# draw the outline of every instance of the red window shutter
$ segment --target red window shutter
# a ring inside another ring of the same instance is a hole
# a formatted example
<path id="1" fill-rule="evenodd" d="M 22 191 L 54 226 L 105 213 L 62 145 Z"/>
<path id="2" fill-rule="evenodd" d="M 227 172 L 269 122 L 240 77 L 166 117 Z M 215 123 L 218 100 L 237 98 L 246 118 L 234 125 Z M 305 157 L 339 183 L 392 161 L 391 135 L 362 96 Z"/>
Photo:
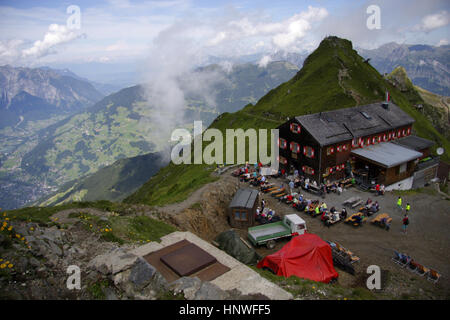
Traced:
<path id="1" fill-rule="evenodd" d="M 345 168 L 345 164 L 342 164 L 341 167 L 341 169 L 344 169 Z"/>

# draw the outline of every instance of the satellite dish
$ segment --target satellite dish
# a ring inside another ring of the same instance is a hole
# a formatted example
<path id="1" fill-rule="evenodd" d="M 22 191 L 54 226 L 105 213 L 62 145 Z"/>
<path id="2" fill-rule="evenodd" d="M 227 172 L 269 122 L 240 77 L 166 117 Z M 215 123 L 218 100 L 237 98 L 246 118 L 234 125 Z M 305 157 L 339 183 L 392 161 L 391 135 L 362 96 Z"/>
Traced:
<path id="1" fill-rule="evenodd" d="M 436 151 L 438 155 L 442 155 L 444 153 L 444 149 L 441 147 L 439 147 L 439 149 L 438 147 Z"/>

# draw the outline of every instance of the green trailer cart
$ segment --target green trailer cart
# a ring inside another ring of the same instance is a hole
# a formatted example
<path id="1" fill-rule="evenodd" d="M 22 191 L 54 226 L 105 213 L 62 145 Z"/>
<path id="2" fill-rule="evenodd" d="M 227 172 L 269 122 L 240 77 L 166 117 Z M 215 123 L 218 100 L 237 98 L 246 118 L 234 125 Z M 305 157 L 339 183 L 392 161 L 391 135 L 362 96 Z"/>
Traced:
<path id="1" fill-rule="evenodd" d="M 275 246 L 275 240 L 290 237 L 296 233 L 300 235 L 305 233 L 306 229 L 306 225 L 305 221 L 296 214 L 292 214 L 288 215 L 285 215 L 282 221 L 271 223 L 266 224 L 248 228 L 248 237 L 251 243 L 255 246 L 266 245 L 268 249 L 273 249 Z"/>

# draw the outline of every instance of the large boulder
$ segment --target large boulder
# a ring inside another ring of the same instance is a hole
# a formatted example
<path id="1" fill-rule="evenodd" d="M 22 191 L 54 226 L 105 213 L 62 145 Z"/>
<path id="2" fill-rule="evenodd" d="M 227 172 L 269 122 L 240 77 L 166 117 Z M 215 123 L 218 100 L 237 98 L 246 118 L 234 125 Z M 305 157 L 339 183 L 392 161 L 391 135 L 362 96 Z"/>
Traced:
<path id="1" fill-rule="evenodd" d="M 123 249 L 115 247 L 108 252 L 104 254 L 98 256 L 91 260 L 88 265 L 88 268 L 96 270 L 104 274 L 110 274 L 114 275 L 120 272 L 127 270 L 131 268 L 138 258 L 139 257 L 135 255 L 127 252 Z"/>

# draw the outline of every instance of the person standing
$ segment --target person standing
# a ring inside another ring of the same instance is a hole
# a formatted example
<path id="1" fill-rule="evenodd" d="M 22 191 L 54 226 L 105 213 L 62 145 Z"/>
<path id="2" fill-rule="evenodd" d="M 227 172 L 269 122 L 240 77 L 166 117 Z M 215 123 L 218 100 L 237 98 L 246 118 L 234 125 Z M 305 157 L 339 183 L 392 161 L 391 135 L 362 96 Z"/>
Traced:
<path id="1" fill-rule="evenodd" d="M 294 182 L 291 180 L 289 183 L 290 193 L 292 194 L 294 190 Z"/>
<path id="2" fill-rule="evenodd" d="M 408 215 L 410 210 L 410 205 L 408 202 L 405 208 L 406 212 L 406 215 Z"/>
<path id="3" fill-rule="evenodd" d="M 398 207 L 401 211 L 402 209 L 402 200 L 401 196 L 399 196 L 397 202 L 397 209 Z"/>
<path id="4" fill-rule="evenodd" d="M 402 218 L 403 230 L 404 234 L 407 234 L 407 227 L 409 224 L 409 219 L 407 215 L 405 213 L 403 220 Z"/>

